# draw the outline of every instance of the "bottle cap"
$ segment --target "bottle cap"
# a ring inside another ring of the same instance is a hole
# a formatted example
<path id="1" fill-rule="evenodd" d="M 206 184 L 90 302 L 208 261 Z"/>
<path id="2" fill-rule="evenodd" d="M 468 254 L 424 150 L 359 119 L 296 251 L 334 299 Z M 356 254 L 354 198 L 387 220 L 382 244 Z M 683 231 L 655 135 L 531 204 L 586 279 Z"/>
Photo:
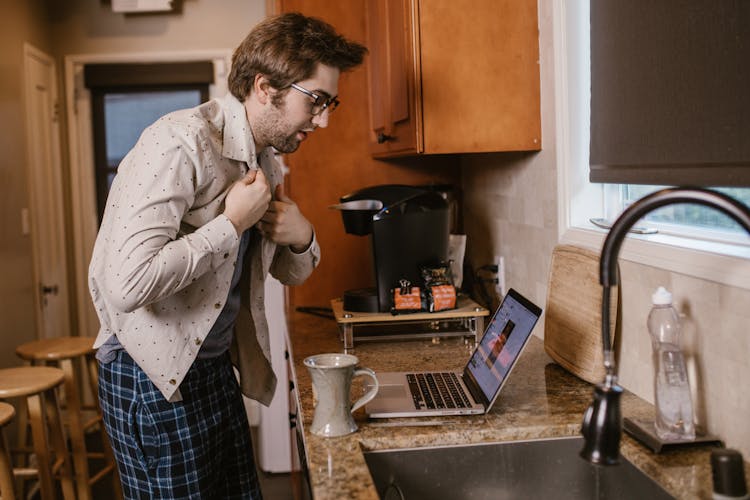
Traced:
<path id="1" fill-rule="evenodd" d="M 741 453 L 732 449 L 717 449 L 711 452 L 711 461 L 713 485 L 713 492 L 731 498 L 743 498 L 747 493 L 743 459 Z"/>
<path id="2" fill-rule="evenodd" d="M 662 286 L 659 286 L 652 296 L 652 303 L 655 305 L 668 305 L 672 304 L 672 294 Z"/>

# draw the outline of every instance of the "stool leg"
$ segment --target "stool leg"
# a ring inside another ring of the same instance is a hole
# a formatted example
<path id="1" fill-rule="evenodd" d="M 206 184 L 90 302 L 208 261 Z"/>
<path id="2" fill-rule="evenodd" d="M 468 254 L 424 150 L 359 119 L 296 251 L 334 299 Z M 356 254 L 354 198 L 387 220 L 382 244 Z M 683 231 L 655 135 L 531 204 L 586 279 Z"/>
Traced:
<path id="1" fill-rule="evenodd" d="M 56 457 L 60 463 L 60 470 L 59 474 L 63 495 L 64 500 L 76 500 L 75 491 L 72 479 L 72 473 L 66 445 L 62 418 L 55 389 L 53 388 L 45 391 L 45 410 L 49 423 L 50 438 Z"/>
<path id="2" fill-rule="evenodd" d="M 5 436 L 0 428 L 0 497 L 4 500 L 15 500 L 14 489 L 13 467 L 9 452 L 9 450 Z"/>
<path id="3" fill-rule="evenodd" d="M 86 365 L 88 373 L 90 390 L 95 405 L 98 407 L 99 403 L 98 392 L 98 363 L 94 355 L 86 355 Z"/>
<path id="4" fill-rule="evenodd" d="M 25 398 L 19 398 L 17 407 L 18 409 L 16 419 L 18 423 L 17 438 L 17 450 L 26 450 L 30 446 L 29 439 L 29 420 L 27 404 Z M 23 454 L 24 459 L 20 463 L 21 466 L 26 466 L 27 464 L 25 460 L 25 454 Z"/>
<path id="5" fill-rule="evenodd" d="M 89 472 L 86 446 L 83 426 L 84 426 L 79 395 L 75 377 L 73 359 L 61 359 L 58 364 L 64 373 L 65 398 L 67 403 L 68 433 L 71 443 L 75 479 L 79 500 L 91 500 L 91 491 L 89 483 Z"/>
<path id="6" fill-rule="evenodd" d="M 16 420 L 18 424 L 17 429 L 16 450 L 22 452 L 16 457 L 15 465 L 18 467 L 27 467 L 29 454 L 27 452 L 33 444 L 29 442 L 29 433 L 30 427 L 28 413 L 27 401 L 25 397 L 18 397 L 14 405 L 17 410 Z M 20 498 L 25 498 L 26 482 L 22 476 L 15 477 L 16 495 Z M 11 458 L 14 454 L 11 450 Z"/>
<path id="7" fill-rule="evenodd" d="M 45 420 L 42 414 L 41 396 L 38 394 L 28 396 L 27 400 L 29 421 L 31 428 L 33 446 L 37 461 L 40 489 L 41 496 L 43 500 L 52 499 L 55 497 L 52 479 L 50 456 L 49 449 L 47 443 L 45 428 Z"/>

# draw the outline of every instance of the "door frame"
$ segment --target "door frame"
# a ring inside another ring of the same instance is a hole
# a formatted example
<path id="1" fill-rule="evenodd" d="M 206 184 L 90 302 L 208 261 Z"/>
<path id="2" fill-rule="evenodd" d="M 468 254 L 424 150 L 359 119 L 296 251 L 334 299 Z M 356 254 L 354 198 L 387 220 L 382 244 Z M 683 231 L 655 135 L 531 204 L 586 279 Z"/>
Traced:
<path id="1" fill-rule="evenodd" d="M 57 67 L 53 57 L 25 41 L 23 48 L 24 81 L 23 85 L 25 110 L 27 178 L 30 208 L 32 267 L 35 309 L 36 338 L 70 335 L 71 323 L 65 219 L 60 128 L 61 117 Z M 51 102 L 50 123 L 37 123 L 37 116 L 33 111 L 35 107 L 35 89 L 31 88 L 33 79 L 32 59 L 49 69 L 49 94 Z M 57 317 L 46 319 L 43 286 L 55 286 L 53 311 Z M 48 161 L 46 165 L 38 165 L 36 159 L 41 145 L 47 150 L 42 152 Z M 55 323 L 54 328 L 49 327 L 48 320 Z"/>
<path id="2" fill-rule="evenodd" d="M 228 90 L 227 84 L 232 52 L 229 48 L 212 50 L 180 52 L 126 53 L 82 54 L 65 56 L 65 81 L 69 152 L 72 229 L 74 243 L 75 293 L 77 300 L 77 316 L 80 335 L 95 336 L 99 329 L 99 321 L 91 300 L 88 287 L 88 268 L 98 228 L 98 222 L 94 168 L 94 144 L 91 117 L 91 94 L 84 84 L 83 69 L 86 64 L 127 63 L 161 63 L 212 60 L 214 64 L 214 84 L 209 86 L 209 98 L 224 96 Z"/>

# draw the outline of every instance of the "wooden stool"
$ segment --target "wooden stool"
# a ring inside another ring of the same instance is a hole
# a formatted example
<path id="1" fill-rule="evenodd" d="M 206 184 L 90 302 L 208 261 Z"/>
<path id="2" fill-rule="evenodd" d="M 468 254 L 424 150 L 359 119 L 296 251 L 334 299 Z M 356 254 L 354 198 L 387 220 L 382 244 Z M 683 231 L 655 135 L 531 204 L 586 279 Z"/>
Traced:
<path id="1" fill-rule="evenodd" d="M 122 494 L 114 458 L 98 406 L 98 370 L 93 347 L 94 339 L 90 337 L 61 337 L 28 342 L 17 347 L 16 354 L 21 358 L 33 364 L 55 364 L 64 371 L 66 413 L 68 428 L 68 433 L 71 443 L 76 484 L 79 500 L 92 500 L 91 485 L 103 478 L 107 473 L 112 472 L 113 489 L 115 498 L 122 498 Z M 84 421 L 82 400 L 78 392 L 84 377 L 77 362 L 84 361 L 96 410 L 93 418 Z M 86 431 L 98 424 L 104 453 L 93 453 L 88 451 L 85 440 Z M 104 458 L 105 464 L 94 476 L 90 475 L 88 457 Z"/>
<path id="2" fill-rule="evenodd" d="M 13 467 L 8 446 L 4 435 L 1 429 L 9 423 L 15 414 L 15 410 L 13 406 L 7 403 L 0 402 L 0 497 L 4 500 L 15 500 L 13 480 L 14 480 Z"/>
<path id="3" fill-rule="evenodd" d="M 25 468 L 14 468 L 14 475 L 26 477 L 38 474 L 41 496 L 44 500 L 56 498 L 53 479 L 59 472 L 63 495 L 66 500 L 75 500 L 75 494 L 57 397 L 55 389 L 62 384 L 65 376 L 61 369 L 50 367 L 20 367 L 14 368 L 0 369 L 0 399 L 15 398 L 24 398 L 32 433 L 33 448 L 38 465 L 37 469 Z"/>

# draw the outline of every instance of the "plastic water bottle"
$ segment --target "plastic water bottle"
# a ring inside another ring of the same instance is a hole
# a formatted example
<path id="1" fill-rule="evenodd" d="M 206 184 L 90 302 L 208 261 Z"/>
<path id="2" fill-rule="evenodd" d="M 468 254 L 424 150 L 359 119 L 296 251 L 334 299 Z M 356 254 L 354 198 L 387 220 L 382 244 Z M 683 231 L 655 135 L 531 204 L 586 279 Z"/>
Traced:
<path id="1" fill-rule="evenodd" d="M 680 323 L 678 315 L 672 305 L 672 294 L 663 287 L 659 287 L 652 297 L 653 306 L 648 318 L 648 328 L 651 335 L 654 358 L 655 380 L 654 384 L 656 413 L 655 426 L 658 437 L 664 441 L 685 440 L 695 440 L 695 433 L 691 395 L 684 357 L 679 345 Z"/>

